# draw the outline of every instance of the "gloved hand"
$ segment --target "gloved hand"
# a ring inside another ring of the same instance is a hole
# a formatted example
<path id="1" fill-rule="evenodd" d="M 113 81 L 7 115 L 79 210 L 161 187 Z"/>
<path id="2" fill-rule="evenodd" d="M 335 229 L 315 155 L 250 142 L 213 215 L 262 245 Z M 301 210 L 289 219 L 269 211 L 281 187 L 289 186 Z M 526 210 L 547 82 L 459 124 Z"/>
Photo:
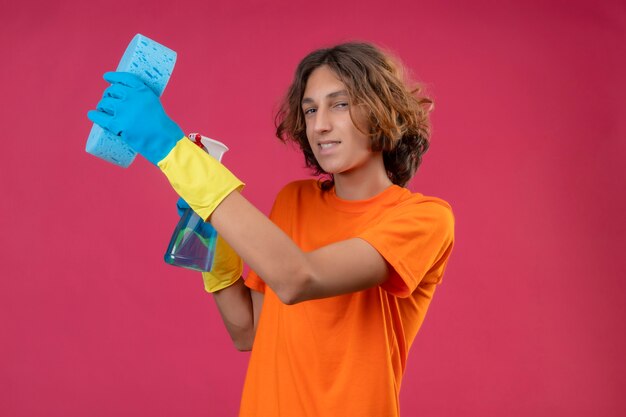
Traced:
<path id="1" fill-rule="evenodd" d="M 205 290 L 212 293 L 228 287 L 241 278 L 243 269 L 243 262 L 237 253 L 218 234 L 217 238 L 215 255 L 210 272 L 202 272 Z"/>
<path id="2" fill-rule="evenodd" d="M 156 94 L 137 77 L 130 73 L 110 72 L 104 75 L 105 80 L 113 84 L 105 90 L 104 96 L 97 107 L 98 111 L 90 111 L 87 116 L 95 123 L 117 135 L 127 142 L 132 148 L 161 169 L 177 193 L 184 198 L 200 217 L 207 220 L 215 209 L 231 192 L 242 189 L 244 184 L 219 162 L 186 138 L 182 130 L 167 116 Z"/>
<path id="3" fill-rule="evenodd" d="M 97 110 L 88 111 L 88 118 L 105 129 L 122 138 L 133 149 L 155 165 L 166 157 L 179 140 L 185 136 L 180 128 L 165 112 L 157 95 L 134 74 L 121 72 L 108 72 L 104 74 L 104 79 L 111 84 L 105 91 L 103 97 L 97 106 Z"/>
<path id="4" fill-rule="evenodd" d="M 177 202 L 177 210 L 179 217 L 183 217 L 181 216 L 183 215 L 185 210 L 190 207 L 185 200 L 181 197 L 180 197 Z"/>
<path id="5" fill-rule="evenodd" d="M 235 251 L 218 234 L 215 253 L 212 266 L 210 272 L 202 272 L 205 290 L 211 293 L 221 290 L 235 283 L 241 277 L 243 270 L 243 264 L 241 259 Z M 185 209 L 189 208 L 189 206 L 182 197 L 177 202 L 177 208 L 179 215 L 182 215 Z"/>

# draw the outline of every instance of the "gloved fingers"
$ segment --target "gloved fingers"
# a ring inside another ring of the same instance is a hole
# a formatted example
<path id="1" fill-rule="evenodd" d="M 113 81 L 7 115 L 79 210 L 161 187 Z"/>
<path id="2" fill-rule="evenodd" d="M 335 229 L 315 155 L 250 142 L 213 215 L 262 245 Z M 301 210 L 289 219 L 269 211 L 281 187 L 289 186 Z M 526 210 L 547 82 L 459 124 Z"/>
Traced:
<path id="1" fill-rule="evenodd" d="M 95 108 L 99 111 L 101 111 L 108 114 L 112 116 L 115 115 L 116 106 L 118 99 L 110 97 L 107 96 L 100 100 Z"/>
<path id="2" fill-rule="evenodd" d="M 191 208 L 190 207 L 185 200 L 184 200 L 181 196 L 177 202 L 177 209 L 179 216 L 182 216 L 185 210 L 189 208 Z"/>
<path id="3" fill-rule="evenodd" d="M 106 72 L 103 77 L 106 81 L 112 84 L 121 84 L 133 88 L 137 88 L 144 87 L 145 85 L 140 78 L 135 75 L 131 73 L 125 72 Z"/>
<path id="4" fill-rule="evenodd" d="M 106 89 L 105 90 L 103 94 L 103 98 L 108 97 L 110 97 L 118 99 L 123 99 L 127 97 L 128 91 L 128 87 L 120 84 L 113 84 Z"/>
<path id="5" fill-rule="evenodd" d="M 102 111 L 90 110 L 87 115 L 88 119 L 97 124 L 107 131 L 109 131 L 115 135 L 118 135 L 122 132 L 117 129 L 115 125 L 113 116 Z"/>
<path id="6" fill-rule="evenodd" d="M 190 207 L 186 201 L 181 197 L 180 197 L 177 202 L 177 207 L 182 208 L 180 209 L 185 209 Z"/>

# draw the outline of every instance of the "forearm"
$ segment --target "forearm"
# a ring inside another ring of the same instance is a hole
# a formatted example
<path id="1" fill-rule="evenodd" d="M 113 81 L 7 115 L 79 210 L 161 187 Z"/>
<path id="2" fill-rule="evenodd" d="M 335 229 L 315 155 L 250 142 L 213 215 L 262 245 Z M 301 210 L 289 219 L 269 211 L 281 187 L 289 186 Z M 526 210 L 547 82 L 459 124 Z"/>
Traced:
<path id="1" fill-rule="evenodd" d="M 254 339 L 255 331 L 255 323 L 253 306 L 250 289 L 244 285 L 244 281 L 240 279 L 232 285 L 213 293 L 214 299 L 218 308 L 226 328 L 236 348 L 241 351 L 247 351 L 251 350 Z"/>
<path id="2" fill-rule="evenodd" d="M 213 213 L 210 219 L 212 224 L 220 234 L 258 275 L 262 277 L 274 292 L 286 303 L 292 303 L 297 296 L 297 291 L 305 286 L 311 274 L 306 254 L 280 229 L 243 197 L 240 193 L 235 191 L 223 200 Z"/>

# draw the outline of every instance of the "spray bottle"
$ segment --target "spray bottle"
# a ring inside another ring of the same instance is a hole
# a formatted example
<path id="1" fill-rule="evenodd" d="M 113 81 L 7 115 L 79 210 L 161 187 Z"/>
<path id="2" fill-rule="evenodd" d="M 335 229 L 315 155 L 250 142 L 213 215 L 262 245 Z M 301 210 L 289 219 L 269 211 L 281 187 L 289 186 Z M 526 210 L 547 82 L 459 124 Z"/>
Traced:
<path id="1" fill-rule="evenodd" d="M 166 263 L 194 270 L 207 272 L 211 270 L 214 257 L 217 238 L 217 232 L 210 223 L 198 216 L 191 208 L 187 208 L 183 213 L 174 231 L 164 257 Z M 229 149 L 222 143 L 196 133 L 191 133 L 189 138 L 221 163 L 222 156 Z"/>

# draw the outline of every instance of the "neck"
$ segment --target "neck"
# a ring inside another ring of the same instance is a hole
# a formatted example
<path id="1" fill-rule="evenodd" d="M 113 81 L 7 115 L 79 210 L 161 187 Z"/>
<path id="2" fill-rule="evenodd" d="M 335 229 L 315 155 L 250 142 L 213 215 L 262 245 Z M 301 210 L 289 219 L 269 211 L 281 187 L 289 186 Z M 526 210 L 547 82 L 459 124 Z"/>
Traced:
<path id="1" fill-rule="evenodd" d="M 338 197 L 345 200 L 363 200 L 371 198 L 377 195 L 393 184 L 387 176 L 382 157 L 377 162 L 364 169 L 364 167 L 334 175 L 335 192 Z"/>

